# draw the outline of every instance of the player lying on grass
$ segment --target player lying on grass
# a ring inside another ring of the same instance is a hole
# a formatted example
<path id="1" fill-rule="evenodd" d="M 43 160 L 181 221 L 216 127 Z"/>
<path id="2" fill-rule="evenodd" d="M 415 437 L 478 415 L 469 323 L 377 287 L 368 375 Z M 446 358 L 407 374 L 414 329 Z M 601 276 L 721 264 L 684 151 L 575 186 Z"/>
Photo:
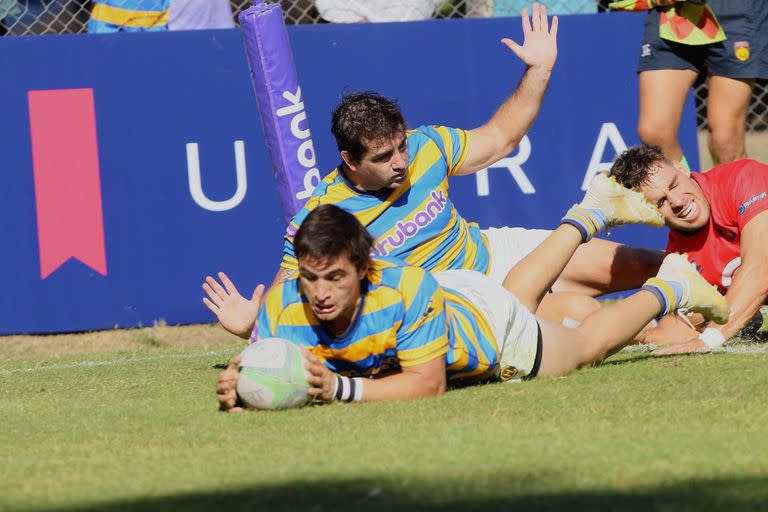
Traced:
<path id="1" fill-rule="evenodd" d="M 757 315 L 761 321 L 759 309 L 768 298 L 768 166 L 755 161 L 746 159 L 717 166 L 705 173 L 690 173 L 679 164 L 666 158 L 658 147 L 643 145 L 628 150 L 619 156 L 612 167 L 611 173 L 619 183 L 642 193 L 647 200 L 658 207 L 669 229 L 667 252 L 687 253 L 689 260 L 696 265 L 703 276 L 725 294 L 731 313 L 730 321 L 721 326 L 701 322 L 701 334 L 674 316 L 664 319 L 657 330 L 646 331 L 646 342 L 674 341 L 678 343 L 657 353 L 675 353 L 706 351 L 720 346 L 728 339 L 734 336 Z"/>
<path id="2" fill-rule="evenodd" d="M 374 240 L 352 214 L 332 205 L 320 205 L 307 216 L 294 238 L 299 267 L 298 276 L 273 287 L 262 302 L 263 286 L 258 287 L 250 301 L 243 299 L 224 273 L 219 274 L 223 286 L 209 276 L 203 286 L 208 296 L 203 301 L 229 331 L 236 332 L 254 326 L 260 338 L 280 337 L 304 346 L 311 394 L 323 402 L 336 399 L 369 401 L 442 395 L 448 381 L 469 383 L 497 379 L 565 375 L 582 366 L 599 362 L 628 343 L 651 319 L 679 308 L 692 309 L 724 322 L 728 315 L 724 299 L 681 255 L 667 255 L 656 277 L 648 280 L 642 290 L 610 307 L 602 308 L 586 318 L 578 328 L 569 328 L 531 314 L 579 246 L 604 227 L 637 215 L 618 198 L 600 199 L 606 187 L 591 187 L 584 201 L 570 210 L 559 227 L 514 268 L 505 279 L 506 289 L 483 274 L 472 270 L 449 270 L 433 274 L 395 259 L 370 257 Z M 241 411 L 236 392 L 239 357 L 235 357 L 217 381 L 217 396 L 223 410 Z M 646 205 L 640 205 L 646 214 L 659 215 Z M 611 183 L 625 194 L 634 193 Z"/>
<path id="3" fill-rule="evenodd" d="M 449 177 L 472 174 L 493 164 L 514 150 L 530 127 L 540 108 L 556 57 L 557 17 L 553 19 L 550 31 L 545 8 L 534 4 L 532 19 L 523 11 L 522 23 L 525 38 L 522 47 L 507 39 L 502 41 L 528 66 L 517 88 L 486 124 L 470 131 L 439 126 L 420 126 L 410 131 L 396 102 L 375 93 L 360 93 L 344 97 L 332 116 L 332 130 L 340 152 L 341 164 L 322 180 L 303 209 L 296 214 L 287 231 L 279 280 L 298 269 L 292 237 L 306 216 L 320 204 L 335 204 L 355 215 L 375 239 L 375 253 L 382 256 L 393 256 L 432 272 L 454 269 L 476 270 L 501 283 L 510 268 L 548 235 L 549 231 L 508 228 L 481 230 L 477 224 L 465 220 L 456 209 L 449 194 Z M 663 252 L 631 248 L 597 239 L 580 247 L 554 286 L 554 291 L 566 291 L 593 296 L 614 291 L 638 288 L 657 271 L 663 257 Z M 578 306 L 583 302 L 591 310 L 595 301 L 576 301 Z M 550 317 L 557 318 L 560 309 L 555 305 Z"/>

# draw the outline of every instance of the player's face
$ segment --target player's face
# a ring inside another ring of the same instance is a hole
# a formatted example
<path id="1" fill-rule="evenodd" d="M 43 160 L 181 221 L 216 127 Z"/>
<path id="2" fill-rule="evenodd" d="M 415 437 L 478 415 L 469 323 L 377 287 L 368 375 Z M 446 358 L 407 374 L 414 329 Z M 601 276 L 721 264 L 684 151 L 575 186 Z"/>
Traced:
<path id="1" fill-rule="evenodd" d="M 361 281 L 367 273 L 367 268 L 359 270 L 352 263 L 347 255 L 343 254 L 335 259 L 326 261 L 309 258 L 303 258 L 299 260 L 299 277 L 303 292 L 309 300 L 309 304 L 318 319 L 325 323 L 332 332 L 337 335 L 342 333 L 346 330 L 353 318 L 361 301 Z"/>
<path id="2" fill-rule="evenodd" d="M 396 189 L 405 182 L 409 159 L 406 135 L 403 131 L 390 138 L 386 138 L 365 143 L 367 149 L 358 163 L 352 162 L 345 158 L 347 165 L 353 173 L 355 184 L 364 190 L 373 191 L 384 189 Z"/>
<path id="3" fill-rule="evenodd" d="M 666 225 L 672 229 L 683 231 L 695 231 L 705 226 L 709 220 L 710 212 L 710 207 L 701 189 L 685 170 L 676 162 L 662 164 L 650 173 L 648 183 L 641 186 L 640 190 L 648 201 L 657 206 L 665 220 Z"/>

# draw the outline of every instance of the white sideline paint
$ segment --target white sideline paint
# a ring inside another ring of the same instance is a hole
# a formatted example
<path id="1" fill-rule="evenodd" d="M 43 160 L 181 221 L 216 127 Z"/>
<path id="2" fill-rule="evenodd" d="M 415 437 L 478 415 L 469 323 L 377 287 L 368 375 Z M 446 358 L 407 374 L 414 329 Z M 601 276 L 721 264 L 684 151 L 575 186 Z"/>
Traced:
<path id="1" fill-rule="evenodd" d="M 114 366 L 163 360 L 180 360 L 232 354 L 231 350 L 224 351 L 209 351 L 200 353 L 184 354 L 172 354 L 149 357 L 139 357 L 126 359 L 79 361 L 69 363 L 46 365 L 25 368 L 7 369 L 0 369 L 0 375 L 5 375 L 17 373 L 26 373 L 45 370 L 62 370 L 106 366 Z M 739 344 L 720 348 L 716 352 L 745 355 L 768 352 L 768 344 L 761 343 L 752 345 Z M 633 352 L 649 352 L 658 347 L 644 346 L 626 346 L 624 351 Z"/>
<path id="2" fill-rule="evenodd" d="M 45 365 L 25 368 L 7 369 L 0 369 L 0 375 L 19 373 L 25 373 L 44 370 L 61 370 L 105 366 L 115 366 L 127 364 L 140 363 L 162 360 L 174 360 L 191 359 L 219 355 L 227 355 L 232 353 L 230 349 L 226 351 L 209 351 L 200 353 L 184 354 L 171 354 L 146 357 L 139 357 L 122 359 L 79 361 L 68 363 Z"/>
<path id="3" fill-rule="evenodd" d="M 768 343 L 752 343 L 748 344 L 742 343 L 732 345 L 726 345 L 711 352 L 716 353 L 745 354 L 768 353 Z M 624 348 L 623 351 L 630 353 L 649 353 L 659 348 L 662 348 L 662 345 L 631 345 Z"/>

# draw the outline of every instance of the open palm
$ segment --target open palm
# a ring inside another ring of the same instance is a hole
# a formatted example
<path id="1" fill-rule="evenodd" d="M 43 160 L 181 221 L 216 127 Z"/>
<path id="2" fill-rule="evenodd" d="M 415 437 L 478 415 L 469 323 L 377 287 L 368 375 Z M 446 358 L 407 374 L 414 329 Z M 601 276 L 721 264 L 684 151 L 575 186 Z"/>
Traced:
<path id="1" fill-rule="evenodd" d="M 532 15 L 529 20 L 527 7 L 522 10 L 521 15 L 524 40 L 522 46 L 507 37 L 501 40 L 506 45 L 527 65 L 531 67 L 539 67 L 549 70 L 553 68 L 557 55 L 557 42 L 558 20 L 557 16 L 552 18 L 551 30 L 549 26 L 546 7 L 534 2 L 532 9 Z"/>
<path id="2" fill-rule="evenodd" d="M 254 291 L 251 299 L 247 299 L 241 295 L 225 273 L 219 271 L 218 276 L 221 284 L 211 276 L 207 276 L 202 286 L 207 295 L 203 300 L 205 304 L 217 317 L 221 325 L 229 332 L 245 339 L 249 338 L 257 318 L 264 290 L 264 285 L 258 285 Z"/>

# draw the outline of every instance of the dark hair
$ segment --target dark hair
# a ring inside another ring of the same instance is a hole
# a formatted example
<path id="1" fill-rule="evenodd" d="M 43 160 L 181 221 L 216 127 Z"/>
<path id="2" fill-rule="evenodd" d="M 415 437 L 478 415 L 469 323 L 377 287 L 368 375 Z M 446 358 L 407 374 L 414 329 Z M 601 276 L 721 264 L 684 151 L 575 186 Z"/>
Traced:
<path id="1" fill-rule="evenodd" d="M 294 238 L 294 249 L 297 259 L 307 258 L 328 261 L 336 258 L 346 253 L 357 271 L 370 264 L 370 255 L 374 241 L 372 237 L 354 215 L 334 205 L 325 204 L 317 207 L 303 221 Z"/>
<path id="2" fill-rule="evenodd" d="M 340 103 L 333 112 L 331 131 L 335 138 L 339 151 L 347 151 L 354 162 L 359 162 L 367 149 L 363 143 L 391 137 L 404 131 L 407 127 L 397 102 L 374 92 L 367 91 L 343 96 Z"/>
<path id="3" fill-rule="evenodd" d="M 661 165 L 670 161 L 664 155 L 660 147 L 655 145 L 642 144 L 627 150 L 617 157 L 612 166 L 609 174 L 615 177 L 618 183 L 630 189 L 636 189 L 648 181 L 650 172 Z"/>

